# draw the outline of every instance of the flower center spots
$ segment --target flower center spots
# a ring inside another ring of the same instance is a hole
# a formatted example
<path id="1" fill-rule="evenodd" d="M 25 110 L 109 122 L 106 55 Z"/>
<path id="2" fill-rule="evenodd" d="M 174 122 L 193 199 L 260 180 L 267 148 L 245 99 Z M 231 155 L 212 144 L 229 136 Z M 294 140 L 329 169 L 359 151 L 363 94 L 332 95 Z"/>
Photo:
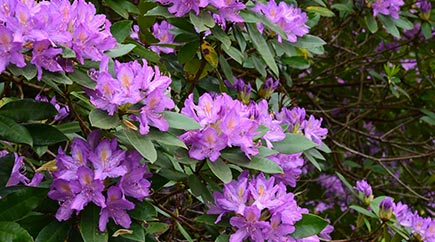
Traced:
<path id="1" fill-rule="evenodd" d="M 7 33 L 4 33 L 0 34 L 0 43 L 4 45 L 7 45 L 11 43 L 11 38 Z"/>
<path id="2" fill-rule="evenodd" d="M 26 14 L 24 12 L 20 12 L 18 15 L 18 18 L 21 24 L 26 25 L 27 25 L 28 20 Z"/>
<path id="3" fill-rule="evenodd" d="M 259 196 L 262 197 L 264 196 L 265 189 L 263 185 L 260 185 L 258 190 L 259 192 Z"/>
<path id="4" fill-rule="evenodd" d="M 110 86 L 106 83 L 104 83 L 103 85 L 103 89 L 102 87 L 104 94 L 105 94 L 110 96 L 112 92 L 111 93 L 111 89 Z"/>
<path id="5" fill-rule="evenodd" d="M 126 88 L 130 87 L 131 81 L 130 77 L 126 74 L 123 74 L 121 77 L 121 81 L 122 85 Z"/>
<path id="6" fill-rule="evenodd" d="M 106 162 L 109 155 L 107 150 L 103 150 L 101 153 L 101 159 L 104 164 Z"/>
<path id="7" fill-rule="evenodd" d="M 84 183 L 90 185 L 91 184 L 93 179 L 90 175 L 86 174 L 87 175 L 84 175 L 83 179 Z"/>
<path id="8" fill-rule="evenodd" d="M 215 138 L 214 138 L 213 134 L 209 133 L 205 135 L 205 139 L 207 143 L 212 144 L 216 142 Z"/>
<path id="9" fill-rule="evenodd" d="M 243 196 L 245 189 L 242 187 L 238 189 L 238 196 L 240 200 L 244 197 Z"/>
<path id="10" fill-rule="evenodd" d="M 63 184 L 60 186 L 60 190 L 64 193 L 72 193 L 72 192 L 69 186 L 67 185 L 69 184 Z"/>
<path id="11" fill-rule="evenodd" d="M 3 11 L 7 17 L 10 13 L 10 9 L 8 4 L 5 3 L 2 5 Z"/>

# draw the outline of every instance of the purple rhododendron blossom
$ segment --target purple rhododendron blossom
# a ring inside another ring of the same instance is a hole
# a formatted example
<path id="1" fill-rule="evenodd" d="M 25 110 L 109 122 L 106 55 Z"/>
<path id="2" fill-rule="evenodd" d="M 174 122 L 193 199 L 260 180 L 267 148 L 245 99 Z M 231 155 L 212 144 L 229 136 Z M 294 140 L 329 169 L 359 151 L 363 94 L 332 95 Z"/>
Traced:
<path id="1" fill-rule="evenodd" d="M 104 231 L 108 222 L 109 217 L 113 219 L 116 224 L 120 225 L 125 228 L 129 228 L 131 223 L 131 219 L 125 210 L 129 210 L 134 209 L 135 205 L 131 202 L 125 199 L 120 188 L 116 186 L 112 186 L 108 189 L 107 194 L 106 207 L 103 207 L 100 212 L 99 225 L 99 230 Z"/>
<path id="2" fill-rule="evenodd" d="M 170 31 L 174 26 L 170 24 L 166 21 L 163 21 L 159 23 L 155 23 L 152 27 L 152 31 L 154 35 L 159 41 L 158 45 L 153 45 L 149 47 L 150 49 L 158 54 L 162 52 L 167 54 L 172 53 L 174 53 L 174 49 L 170 47 L 160 46 L 160 44 L 174 44 L 174 39 L 175 37 Z"/>
<path id="3" fill-rule="evenodd" d="M 94 179 L 94 173 L 89 167 L 83 166 L 77 169 L 77 177 L 79 182 L 81 186 L 81 190 L 74 198 L 71 202 L 71 208 L 77 211 L 81 211 L 88 203 L 92 201 L 96 205 L 102 207 L 106 206 L 104 197 L 102 193 L 104 189 L 104 185 L 101 179 Z"/>
<path id="4" fill-rule="evenodd" d="M 399 15 L 400 7 L 405 4 L 403 0 L 375 0 L 372 5 L 373 11 L 373 15 L 376 16 L 379 14 L 388 15 L 395 19 L 399 19 Z"/>
<path id="5" fill-rule="evenodd" d="M 368 197 L 372 195 L 372 189 L 370 185 L 369 185 L 365 179 L 356 182 L 356 187 L 355 185 L 354 189 L 363 193 L 365 197 Z"/>
<path id="6" fill-rule="evenodd" d="M 230 220 L 230 224 L 238 229 L 235 233 L 231 235 L 229 241 L 232 242 L 238 242 L 243 240 L 249 237 L 252 241 L 259 242 L 264 242 L 265 238 L 265 233 L 269 228 L 269 223 L 264 221 L 259 221 L 261 210 L 254 206 L 250 206 L 245 208 L 243 212 L 242 217 L 232 217 Z"/>
<path id="7" fill-rule="evenodd" d="M 14 159 L 14 164 L 12 169 L 11 174 L 5 186 L 7 187 L 17 185 L 20 183 L 24 184 L 25 186 L 36 187 L 39 185 L 44 177 L 44 175 L 40 173 L 36 172 L 31 180 L 24 175 L 23 173 L 25 173 L 24 158 L 23 156 L 20 156 L 16 153 L 14 153 L 15 161 Z"/>
<path id="8" fill-rule="evenodd" d="M 68 106 L 63 106 L 62 108 L 61 104 L 58 103 L 55 96 L 54 95 L 50 101 L 48 101 L 47 97 L 46 97 L 39 94 L 35 97 L 35 100 L 45 102 L 49 102 L 55 107 L 58 112 L 58 113 L 54 118 L 54 120 L 58 121 L 63 119 L 67 117 L 68 116 L 70 111 Z"/>
<path id="9" fill-rule="evenodd" d="M 2 25 L 0 27 L 0 74 L 5 70 L 9 63 L 12 63 L 19 67 L 24 67 L 26 64 L 24 60 L 24 56 L 19 52 L 22 48 L 22 42 L 15 42 L 12 31 Z"/>
<path id="10" fill-rule="evenodd" d="M 297 37 L 301 37 L 309 32 L 309 27 L 305 24 L 308 20 L 306 13 L 302 12 L 301 9 L 288 4 L 283 1 L 278 4 L 273 0 L 267 2 L 267 4 L 259 3 L 251 10 L 263 14 L 268 18 L 274 23 L 281 27 L 287 36 L 287 41 L 292 42 L 297 42 Z M 258 23 L 257 25 L 260 31 L 263 31 L 264 26 Z M 282 42 L 282 37 L 278 34 L 278 41 Z"/>
<path id="11" fill-rule="evenodd" d="M 246 6 L 238 0 L 209 0 L 211 5 L 215 6 L 217 9 L 218 14 L 220 18 L 230 22 L 244 22 L 243 18 L 237 13 L 239 11 L 246 8 Z"/>
<path id="12" fill-rule="evenodd" d="M 199 13 L 199 8 L 206 7 L 208 4 L 208 0 L 155 0 L 158 2 L 165 5 L 172 4 L 168 9 L 169 12 L 173 14 L 177 17 L 181 17 L 188 13 L 192 10 L 198 15 Z"/>

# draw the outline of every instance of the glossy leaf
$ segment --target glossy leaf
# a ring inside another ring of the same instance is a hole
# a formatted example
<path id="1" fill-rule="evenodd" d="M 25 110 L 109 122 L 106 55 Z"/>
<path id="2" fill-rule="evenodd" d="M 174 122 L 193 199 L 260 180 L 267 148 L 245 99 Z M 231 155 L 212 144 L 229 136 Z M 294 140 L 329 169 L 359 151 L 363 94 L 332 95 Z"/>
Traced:
<path id="1" fill-rule="evenodd" d="M 114 48 L 105 53 L 112 58 L 116 58 L 122 56 L 123 56 L 129 53 L 134 49 L 136 48 L 136 45 L 132 44 L 121 44 L 117 43 L 119 44 Z"/>
<path id="2" fill-rule="evenodd" d="M 287 57 L 282 59 L 282 62 L 293 68 L 302 70 L 306 69 L 310 67 L 310 62 L 304 58 L 299 56 L 293 56 L 291 57 Z"/>
<path id="3" fill-rule="evenodd" d="M 121 123 L 119 118 L 115 112 L 115 114 L 111 116 L 105 111 L 98 109 L 93 109 L 89 114 L 89 119 L 92 126 L 103 129 L 111 129 L 116 127 L 120 125 Z"/>
<path id="4" fill-rule="evenodd" d="M 67 222 L 59 222 L 55 220 L 42 229 L 39 233 L 35 240 L 35 242 L 54 242 L 65 241 L 67 237 L 69 229 L 70 229 L 70 224 Z"/>
<path id="5" fill-rule="evenodd" d="M 157 212 L 154 206 L 150 203 L 146 201 L 141 202 L 137 203 L 134 209 L 128 212 L 132 218 L 139 220 L 145 221 L 150 218 L 153 217 L 157 216 Z"/>
<path id="6" fill-rule="evenodd" d="M 47 195 L 47 190 L 45 189 L 29 187 L 22 187 L 21 189 L 4 197 L 0 201 L 0 221 L 14 221 L 24 217 L 31 212 L 34 208 L 38 207 L 40 203 Z"/>
<path id="7" fill-rule="evenodd" d="M 207 160 L 207 163 L 210 169 L 216 177 L 218 177 L 221 181 L 225 183 L 229 183 L 232 179 L 232 175 L 231 170 L 228 165 L 224 163 L 222 159 L 218 158 L 217 160 L 213 162 L 209 160 Z"/>
<path id="8" fill-rule="evenodd" d="M 320 233 L 328 224 L 328 222 L 322 218 L 316 215 L 310 214 L 302 214 L 302 219 L 296 222 L 294 226 L 295 226 L 295 232 L 290 235 L 294 238 L 304 238 Z"/>
<path id="9" fill-rule="evenodd" d="M 136 131 L 130 130 L 132 129 L 124 128 L 124 133 L 132 146 L 146 159 L 153 163 L 157 160 L 157 152 L 150 138 L 146 135 L 141 135 Z"/>
<path id="10" fill-rule="evenodd" d="M 100 208 L 93 204 L 88 204 L 83 211 L 80 212 L 81 217 L 80 222 L 80 234 L 81 234 L 84 241 L 85 242 L 107 242 L 108 240 L 108 233 L 106 232 L 100 232 L 98 228 Z"/>
<path id="11" fill-rule="evenodd" d="M 357 211 L 357 212 L 372 218 L 377 218 L 377 217 L 373 212 L 369 211 L 366 209 L 356 205 L 352 205 L 350 206 L 349 207 L 349 208 L 354 210 Z"/>
<path id="12" fill-rule="evenodd" d="M 37 101 L 32 99 L 21 99 L 23 100 L 12 101 L 7 103 L 0 108 L 0 115 L 8 117 L 18 122 L 23 122 L 31 120 L 43 120 L 51 118 L 59 113 L 52 104 L 48 102 Z"/>
<path id="13" fill-rule="evenodd" d="M 279 71 L 277 66 L 273 55 L 267 43 L 263 37 L 258 31 L 256 24 L 250 23 L 251 24 L 247 24 L 249 35 L 252 41 L 254 46 L 266 63 L 266 64 L 272 71 L 276 76 L 279 76 Z"/>
<path id="14" fill-rule="evenodd" d="M 0 115 L 0 138 L 4 139 L 11 142 L 18 143 L 27 144 L 32 146 L 33 145 L 33 141 L 32 137 L 27 129 L 23 126 L 18 124 L 13 120 L 9 118 L 2 115 Z"/>
<path id="15" fill-rule="evenodd" d="M 174 112 L 166 111 L 165 110 L 164 115 L 165 119 L 169 122 L 169 126 L 172 128 L 186 130 L 191 130 L 200 129 L 201 127 L 196 121 L 191 118 L 186 116 L 183 114 Z"/>
<path id="16" fill-rule="evenodd" d="M 364 18 L 366 25 L 368 29 L 371 33 L 376 33 L 378 30 L 378 25 L 375 18 L 374 18 L 372 14 L 371 16 L 370 14 L 364 17 Z"/>
<path id="17" fill-rule="evenodd" d="M 313 142 L 304 136 L 297 134 L 287 133 L 285 139 L 279 142 L 277 142 L 273 143 L 274 147 L 275 150 L 281 153 L 286 154 L 293 154 L 304 151 L 317 146 L 317 144 Z"/>
<path id="18" fill-rule="evenodd" d="M 307 12 L 312 12 L 324 17 L 333 17 L 335 16 L 334 12 L 333 12 L 325 7 L 315 6 L 309 6 L 307 7 L 306 8 Z"/>
<path id="19" fill-rule="evenodd" d="M 14 222 L 0 222 L 0 241 L 5 242 L 33 242 L 33 239 L 29 233 L 23 228 L 18 224 Z"/>
<path id="20" fill-rule="evenodd" d="M 33 141 L 33 145 L 38 146 L 46 146 L 56 144 L 60 142 L 67 141 L 68 139 L 63 133 L 54 127 L 50 125 L 41 123 L 30 123 L 32 124 L 27 124 L 24 126 L 29 132 L 32 137 Z"/>
<path id="21" fill-rule="evenodd" d="M 122 43 L 130 34 L 133 22 L 134 21 L 128 20 L 123 20 L 116 22 L 112 25 L 110 29 L 113 36 L 117 41 L 118 43 Z"/>

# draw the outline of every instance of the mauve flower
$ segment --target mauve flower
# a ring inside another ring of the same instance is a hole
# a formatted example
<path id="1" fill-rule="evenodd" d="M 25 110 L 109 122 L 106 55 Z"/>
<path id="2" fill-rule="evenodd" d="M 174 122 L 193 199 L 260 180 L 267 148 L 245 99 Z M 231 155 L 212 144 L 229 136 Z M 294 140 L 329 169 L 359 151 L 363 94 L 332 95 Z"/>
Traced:
<path id="1" fill-rule="evenodd" d="M 113 139 L 110 141 L 104 138 L 98 145 L 92 153 L 90 153 L 89 158 L 93 165 L 95 170 L 95 179 L 104 180 L 106 177 L 110 177 L 114 178 L 119 177 L 127 173 L 127 168 L 123 165 L 121 165 L 121 161 L 123 161 L 125 157 L 125 151 L 118 148 L 118 144 L 116 139 Z"/>
<path id="2" fill-rule="evenodd" d="M 73 210 L 71 207 L 71 203 L 75 197 L 81 190 L 80 184 L 77 180 L 69 181 L 61 179 L 54 179 L 50 187 L 50 191 L 48 193 L 48 197 L 54 200 L 59 201 L 60 206 L 55 216 L 58 221 L 68 220 L 72 214 Z"/>
<path id="3" fill-rule="evenodd" d="M 216 161 L 220 155 L 220 151 L 224 149 L 227 145 L 225 139 L 222 139 L 212 127 L 207 127 L 202 131 L 198 141 L 194 143 L 189 151 L 189 155 L 193 158 L 198 160 L 202 160 L 208 157 L 212 161 Z"/>
<path id="4" fill-rule="evenodd" d="M 356 187 L 355 185 L 354 189 L 363 193 L 365 197 L 370 197 L 368 196 L 372 195 L 372 189 L 370 185 L 369 185 L 365 179 L 356 182 Z"/>
<path id="5" fill-rule="evenodd" d="M 92 201 L 96 205 L 103 208 L 106 206 L 104 197 L 102 193 L 104 189 L 104 185 L 102 181 L 98 179 L 94 179 L 94 172 L 88 167 L 83 166 L 77 169 L 77 174 L 78 180 L 81 186 L 81 191 L 74 198 L 71 203 L 71 208 L 77 211 L 81 211 L 88 203 Z"/>
<path id="6" fill-rule="evenodd" d="M 321 146 L 323 138 L 324 140 L 326 136 L 328 132 L 329 131 L 325 128 L 321 128 L 322 118 L 318 120 L 312 115 L 311 114 L 309 119 L 304 121 L 303 122 L 301 126 L 302 127 L 304 131 L 304 135 L 309 139 Z"/>
<path id="7" fill-rule="evenodd" d="M 14 153 L 15 159 L 11 174 L 5 186 L 7 187 L 17 185 L 20 183 L 24 184 L 26 186 L 37 187 L 40 183 L 44 177 L 44 175 L 36 172 L 31 180 L 24 175 L 26 171 L 26 169 L 23 162 L 24 158 L 23 156 L 20 156 L 16 153 Z"/>
<path id="8" fill-rule="evenodd" d="M 373 15 L 376 16 L 379 14 L 388 15 L 395 19 L 399 19 L 399 16 L 400 6 L 404 5 L 404 4 L 403 0 L 375 0 L 372 5 L 373 11 Z"/>
<path id="9" fill-rule="evenodd" d="M 12 63 L 19 67 L 24 67 L 26 64 L 24 60 L 24 56 L 20 52 L 22 48 L 22 42 L 15 42 L 12 31 L 0 24 L 0 74 L 5 70 L 9 63 Z"/>
<path id="10" fill-rule="evenodd" d="M 202 7 L 206 7 L 208 4 L 208 0 L 155 0 L 158 2 L 165 5 L 172 4 L 168 9 L 169 12 L 173 14 L 177 17 L 181 17 L 188 13 L 192 10 L 198 15 L 199 13 L 199 8 Z"/>
<path id="11" fill-rule="evenodd" d="M 78 138 L 74 138 L 72 142 L 71 149 L 71 156 L 67 155 L 62 149 L 63 148 L 59 147 L 58 154 L 56 157 L 56 163 L 58 170 L 54 172 L 54 177 L 59 179 L 72 180 L 77 179 L 77 168 L 88 165 L 88 158 L 90 150 L 89 144 L 83 140 Z"/>
<path id="12" fill-rule="evenodd" d="M 239 11 L 246 8 L 246 6 L 238 0 L 210 0 L 210 4 L 216 7 L 217 9 L 218 14 L 221 18 L 226 20 L 230 22 L 244 22 L 243 18 L 238 14 L 238 10 Z"/>
<path id="13" fill-rule="evenodd" d="M 232 217 L 230 220 L 230 224 L 238 229 L 235 233 L 231 235 L 229 241 L 232 242 L 239 242 L 249 237 L 252 241 L 259 242 L 263 242 L 267 237 L 266 233 L 270 226 L 268 222 L 263 221 L 259 221 L 261 210 L 254 206 L 250 206 L 245 208 L 243 212 L 242 217 Z"/>
<path id="14" fill-rule="evenodd" d="M 379 208 L 380 208 L 379 212 L 379 216 L 382 220 L 386 221 L 390 220 L 393 214 L 393 208 L 394 204 L 392 198 L 390 197 L 385 197 L 379 204 Z"/>
<path id="15" fill-rule="evenodd" d="M 162 44 L 174 44 L 174 41 L 175 37 L 170 31 L 174 26 L 170 24 L 166 21 L 162 21 L 161 23 L 156 23 L 152 26 L 152 30 L 154 35 L 159 41 L 158 45 L 153 45 L 149 47 L 150 49 L 158 54 L 162 52 L 167 54 L 172 53 L 174 53 L 174 48 L 162 46 L 159 45 Z"/>
<path id="16" fill-rule="evenodd" d="M 106 228 L 107 222 L 108 224 L 109 217 L 113 219 L 116 224 L 120 225 L 125 228 L 130 228 L 131 220 L 126 210 L 134 209 L 135 205 L 131 202 L 125 199 L 120 188 L 116 186 L 112 186 L 108 189 L 107 194 L 106 207 L 102 208 L 100 212 L 99 225 L 99 230 L 103 232 Z"/>

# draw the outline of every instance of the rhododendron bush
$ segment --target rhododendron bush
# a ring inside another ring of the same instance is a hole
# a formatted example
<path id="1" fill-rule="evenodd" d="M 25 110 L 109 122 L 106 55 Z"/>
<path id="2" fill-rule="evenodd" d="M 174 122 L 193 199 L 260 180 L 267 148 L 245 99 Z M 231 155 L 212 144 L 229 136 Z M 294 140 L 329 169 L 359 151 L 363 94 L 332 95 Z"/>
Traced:
<path id="1" fill-rule="evenodd" d="M 48 1 L 20 0 L 0 0 L 0 241 L 41 242 L 74 241 L 94 242 L 107 241 L 259 241 L 435 241 L 435 131 L 435 58 L 435 15 L 430 1 L 374 0 L 337 1 L 309 0 L 56 0 Z"/>

